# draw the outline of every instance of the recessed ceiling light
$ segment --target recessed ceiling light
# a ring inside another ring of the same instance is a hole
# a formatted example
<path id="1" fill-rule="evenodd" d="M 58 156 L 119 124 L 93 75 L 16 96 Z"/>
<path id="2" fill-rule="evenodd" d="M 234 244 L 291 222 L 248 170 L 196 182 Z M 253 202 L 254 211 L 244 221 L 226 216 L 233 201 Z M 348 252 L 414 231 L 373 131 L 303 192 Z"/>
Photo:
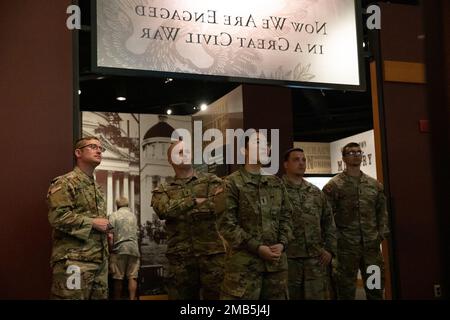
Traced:
<path id="1" fill-rule="evenodd" d="M 120 96 L 116 98 L 116 100 L 121 101 L 126 101 L 127 100 L 126 97 L 125 97 Z"/>

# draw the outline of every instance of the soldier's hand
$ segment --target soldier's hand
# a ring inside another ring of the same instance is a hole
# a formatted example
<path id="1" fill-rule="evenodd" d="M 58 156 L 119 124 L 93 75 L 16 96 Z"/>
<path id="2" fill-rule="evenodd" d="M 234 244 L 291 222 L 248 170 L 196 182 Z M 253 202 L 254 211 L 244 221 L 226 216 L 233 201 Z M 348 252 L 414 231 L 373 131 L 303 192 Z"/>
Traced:
<path id="1" fill-rule="evenodd" d="M 278 261 L 281 255 L 282 254 L 273 253 L 269 246 L 262 245 L 258 247 L 258 253 L 260 257 L 264 260 L 271 261 Z"/>
<path id="2" fill-rule="evenodd" d="M 326 266 L 330 264 L 332 259 L 332 254 L 325 250 L 324 249 L 319 257 L 319 262 L 321 266 Z"/>
<path id="3" fill-rule="evenodd" d="M 109 220 L 104 218 L 94 218 L 92 222 L 93 224 L 93 228 L 101 232 L 105 233 L 109 230 L 108 228 Z"/>
<path id="4" fill-rule="evenodd" d="M 208 199 L 206 198 L 195 198 L 196 205 L 200 205 Z"/>
<path id="5" fill-rule="evenodd" d="M 215 196 L 223 192 L 223 187 L 219 187 L 219 189 L 218 187 L 214 194 L 214 196 Z"/>
<path id="6" fill-rule="evenodd" d="M 284 248 L 283 244 L 278 244 L 270 246 L 271 251 L 274 253 L 281 255 L 282 251 L 283 253 Z"/>

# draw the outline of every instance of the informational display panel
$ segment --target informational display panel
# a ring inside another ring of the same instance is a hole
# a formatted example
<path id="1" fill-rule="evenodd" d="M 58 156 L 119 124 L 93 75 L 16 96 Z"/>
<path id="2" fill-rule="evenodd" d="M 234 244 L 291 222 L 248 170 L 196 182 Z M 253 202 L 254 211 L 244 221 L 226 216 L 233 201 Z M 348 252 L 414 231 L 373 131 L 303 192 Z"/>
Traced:
<path id="1" fill-rule="evenodd" d="M 113 73 L 148 72 L 157 72 L 173 76 L 191 75 L 223 77 L 244 82 L 263 82 L 325 88 L 344 88 L 362 90 L 365 86 L 361 55 L 361 28 L 359 4 L 354 0 L 230 0 L 224 1 L 190 0 L 98 0 L 93 2 L 93 58 L 94 68 Z"/>

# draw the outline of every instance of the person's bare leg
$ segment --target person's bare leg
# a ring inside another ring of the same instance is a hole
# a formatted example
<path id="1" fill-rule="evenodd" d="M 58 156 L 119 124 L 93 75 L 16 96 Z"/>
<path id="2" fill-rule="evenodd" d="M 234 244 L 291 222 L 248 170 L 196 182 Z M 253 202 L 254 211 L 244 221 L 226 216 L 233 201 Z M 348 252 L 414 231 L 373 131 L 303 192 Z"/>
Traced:
<path id="1" fill-rule="evenodd" d="M 128 279 L 128 284 L 129 296 L 130 300 L 134 300 L 136 299 L 137 281 L 136 279 L 130 278 L 132 279 Z"/>
<path id="2" fill-rule="evenodd" d="M 114 292 L 113 299 L 116 300 L 120 300 L 122 295 L 122 286 L 123 280 L 120 280 L 114 279 Z"/>

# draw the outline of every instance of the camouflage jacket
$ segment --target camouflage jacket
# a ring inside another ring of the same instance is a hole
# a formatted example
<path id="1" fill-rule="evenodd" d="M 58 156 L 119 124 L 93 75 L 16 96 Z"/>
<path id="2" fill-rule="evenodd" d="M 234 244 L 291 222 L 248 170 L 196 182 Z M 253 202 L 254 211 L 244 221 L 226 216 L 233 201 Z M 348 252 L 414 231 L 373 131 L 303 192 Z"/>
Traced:
<path id="1" fill-rule="evenodd" d="M 296 185 L 290 182 L 285 175 L 283 179 L 290 201 L 293 207 L 292 221 L 293 225 L 292 230 L 295 239 L 290 241 L 287 251 L 288 258 L 309 257 L 316 257 L 320 255 L 323 248 L 335 256 L 337 244 L 336 228 L 331 208 L 325 196 L 321 190 L 304 179 L 301 185 Z"/>
<path id="2" fill-rule="evenodd" d="M 172 254 L 194 256 L 224 253 L 224 248 L 223 243 L 217 231 L 216 222 L 217 218 L 215 210 L 214 197 L 221 189 L 222 180 L 215 175 L 195 173 L 193 176 L 187 179 L 179 179 L 175 178 L 172 182 L 163 184 L 153 191 L 151 204 L 156 213 L 161 220 L 165 220 L 168 237 L 167 243 L 168 245 L 167 252 L 168 256 Z M 195 198 L 206 198 L 208 199 L 199 205 L 195 204 Z"/>
<path id="3" fill-rule="evenodd" d="M 386 198 L 383 192 L 383 188 L 382 184 L 362 172 L 359 181 L 343 172 L 333 177 L 323 189 L 332 207 L 338 234 L 338 239 L 340 243 L 345 243 L 349 245 L 358 245 L 362 242 L 366 246 L 378 245 L 389 233 L 388 226 L 386 204 Z"/>
<path id="4" fill-rule="evenodd" d="M 227 260 L 229 265 L 233 265 L 236 270 L 240 268 L 239 264 L 258 264 L 253 267 L 262 271 L 278 271 L 287 269 L 287 259 L 284 251 L 278 263 L 263 261 L 258 255 L 258 246 L 263 245 L 271 245 L 282 243 L 286 248 L 292 236 L 291 228 L 291 216 L 292 208 L 285 189 L 281 180 L 275 176 L 250 174 L 244 167 L 228 176 L 225 180 L 225 189 L 221 203 L 222 208 L 218 209 L 220 215 L 218 224 L 219 232 L 226 242 L 228 254 Z"/>
<path id="5" fill-rule="evenodd" d="M 140 256 L 138 245 L 138 237 L 139 233 L 135 214 L 127 207 L 122 207 L 117 211 L 112 213 L 108 218 L 113 228 L 113 245 L 112 252 L 116 254 L 125 254 L 137 257 L 141 257 Z"/>
<path id="6" fill-rule="evenodd" d="M 53 246 L 51 260 L 52 266 L 55 262 L 66 259 L 90 262 L 101 263 L 104 259 L 108 257 L 108 247 L 106 235 L 92 228 L 92 220 L 95 218 L 106 218 L 106 213 L 104 197 L 100 188 L 93 178 L 88 176 L 77 167 L 67 174 L 53 179 L 48 192 L 47 198 L 49 209 L 48 217 L 50 224 L 53 228 Z"/>

